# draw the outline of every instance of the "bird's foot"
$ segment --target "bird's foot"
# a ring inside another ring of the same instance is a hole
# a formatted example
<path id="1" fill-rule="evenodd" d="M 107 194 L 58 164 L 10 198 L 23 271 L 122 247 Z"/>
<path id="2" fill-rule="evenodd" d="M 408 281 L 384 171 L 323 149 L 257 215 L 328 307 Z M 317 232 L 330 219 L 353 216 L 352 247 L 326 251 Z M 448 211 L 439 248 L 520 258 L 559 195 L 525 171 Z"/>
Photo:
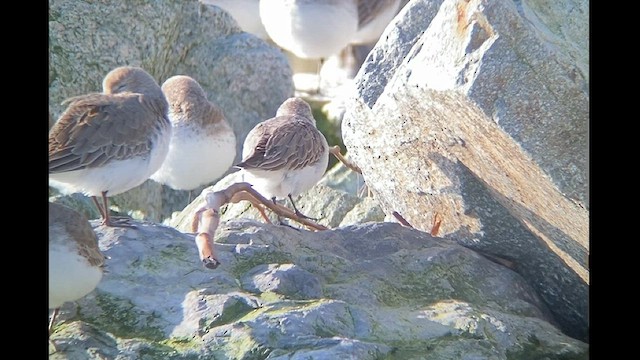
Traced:
<path id="1" fill-rule="evenodd" d="M 133 219 L 131 217 L 125 216 L 109 216 L 109 217 L 103 220 L 102 225 L 109 227 L 120 227 L 137 228 L 135 227 L 137 226 L 132 223 Z"/>
<path id="2" fill-rule="evenodd" d="M 288 227 L 292 229 L 300 231 L 300 229 L 290 224 L 282 218 L 279 216 L 278 215 L 277 224 L 279 225 Z"/>
<path id="3" fill-rule="evenodd" d="M 205 258 L 202 261 L 204 266 L 209 269 L 215 269 L 221 264 L 220 261 L 210 256 Z"/>
<path id="4" fill-rule="evenodd" d="M 318 220 L 318 218 L 313 218 L 306 215 L 302 213 L 296 209 L 294 211 L 296 215 L 297 216 L 301 218 L 311 220 L 315 222 L 319 221 Z"/>

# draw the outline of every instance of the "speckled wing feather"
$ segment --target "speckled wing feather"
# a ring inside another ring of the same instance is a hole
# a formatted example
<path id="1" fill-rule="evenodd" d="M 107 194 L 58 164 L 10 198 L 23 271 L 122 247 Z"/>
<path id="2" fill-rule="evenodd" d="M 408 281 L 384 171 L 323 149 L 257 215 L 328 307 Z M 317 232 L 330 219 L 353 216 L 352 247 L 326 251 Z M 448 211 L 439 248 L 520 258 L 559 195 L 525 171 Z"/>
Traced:
<path id="1" fill-rule="evenodd" d="M 361 28 L 367 25 L 378 14 L 384 9 L 393 4 L 394 0 L 358 0 L 358 15 L 359 19 L 358 28 Z"/>
<path id="2" fill-rule="evenodd" d="M 235 166 L 245 168 L 255 168 L 263 170 L 299 169 L 316 162 L 320 159 L 324 151 L 322 139 L 322 135 L 310 121 L 298 117 L 293 119 L 289 116 L 280 116 L 262 123 L 255 127 L 247 137 L 249 139 L 245 145 L 253 148 L 253 152 L 249 153 L 242 162 Z"/>
<path id="3" fill-rule="evenodd" d="M 144 95 L 135 93 L 107 94 L 93 93 L 72 98 L 68 100 L 68 107 L 51 129 L 49 135 L 49 173 L 58 173 L 99 166 L 109 161 L 122 159 L 149 154 L 152 141 L 147 134 L 155 129 L 164 122 L 158 121 L 159 117 L 164 117 L 165 126 L 170 126 L 165 114 L 160 111 L 161 107 L 146 99 Z M 128 121 L 132 118 L 138 118 L 139 121 Z"/>

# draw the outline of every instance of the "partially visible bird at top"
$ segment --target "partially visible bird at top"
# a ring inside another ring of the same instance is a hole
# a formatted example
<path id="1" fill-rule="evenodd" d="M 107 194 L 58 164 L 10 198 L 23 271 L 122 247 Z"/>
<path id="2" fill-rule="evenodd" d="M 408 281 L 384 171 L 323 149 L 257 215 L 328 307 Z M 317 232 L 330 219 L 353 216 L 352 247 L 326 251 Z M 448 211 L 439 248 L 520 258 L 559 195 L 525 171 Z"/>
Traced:
<path id="1" fill-rule="evenodd" d="M 171 76 L 161 87 L 169 105 L 168 115 L 173 127 L 168 153 L 160 168 L 151 176 L 152 180 L 168 186 L 176 190 L 192 190 L 202 185 L 208 184 L 218 179 L 233 165 L 233 161 L 236 155 L 236 137 L 233 129 L 225 117 L 222 110 L 207 99 L 206 93 L 198 82 L 190 76 L 182 75 Z"/>
<path id="2" fill-rule="evenodd" d="M 349 44 L 358 31 L 358 5 L 356 0 L 260 0 L 259 6 L 260 18 L 268 35 L 278 46 L 289 51 L 299 58 L 306 59 L 322 59 L 337 53 Z"/>
<path id="3" fill-rule="evenodd" d="M 102 81 L 103 92 L 80 95 L 66 100 L 67 108 L 49 131 L 49 184 L 65 194 L 79 192 L 92 198 L 102 217 L 102 224 L 108 226 L 131 226 L 128 219 L 117 219 L 110 216 L 108 197 L 122 193 L 140 185 L 160 167 L 168 152 L 171 133 L 171 124 L 167 116 L 168 105 L 160 87 L 150 74 L 140 67 L 122 66 L 111 70 Z M 102 205 L 98 200 L 100 196 Z"/>
<path id="4" fill-rule="evenodd" d="M 399 10 L 400 0 L 259 0 L 259 14 L 266 33 L 277 45 L 291 52 L 298 57 L 304 59 L 323 59 L 338 53 L 350 44 L 367 44 L 376 42 L 386 27 Z"/>
<path id="5" fill-rule="evenodd" d="M 400 0 L 259 0 L 260 18 L 270 39 L 281 48 L 287 50 L 289 59 L 295 72 L 294 77 L 296 89 L 313 93 L 320 93 L 322 88 L 331 91 L 336 85 L 354 77 L 367 55 L 386 27 L 399 10 Z M 311 67 L 315 61 L 315 75 L 304 75 L 307 71 L 295 71 L 298 69 Z M 312 85 L 314 78 L 316 85 Z"/>
<path id="6" fill-rule="evenodd" d="M 308 103 L 299 97 L 293 97 L 284 101 L 277 111 L 276 116 L 259 123 L 249 132 L 243 145 L 242 161 L 235 165 L 244 171 L 245 180 L 249 183 L 262 195 L 270 199 L 275 203 L 277 199 L 289 198 L 297 215 L 304 218 L 309 218 L 298 210 L 292 199 L 313 187 L 322 177 L 327 169 L 329 152 L 328 144 L 324 136 L 316 127 L 316 122 Z"/>

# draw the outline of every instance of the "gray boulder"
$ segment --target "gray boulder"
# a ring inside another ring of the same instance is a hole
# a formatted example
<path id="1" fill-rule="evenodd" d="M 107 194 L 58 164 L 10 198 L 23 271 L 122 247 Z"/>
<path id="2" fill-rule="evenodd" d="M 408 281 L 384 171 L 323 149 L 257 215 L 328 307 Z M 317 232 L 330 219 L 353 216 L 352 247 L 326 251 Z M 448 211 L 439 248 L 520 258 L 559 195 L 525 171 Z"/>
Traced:
<path id="1" fill-rule="evenodd" d="M 356 93 L 348 99 L 342 125 L 342 136 L 350 157 L 362 170 L 364 180 L 387 215 L 397 212 L 416 228 L 430 232 L 437 217 L 442 220 L 438 235 L 510 262 L 539 292 L 568 334 L 584 340 L 588 339 L 589 242 L 588 155 L 589 102 L 588 83 L 588 1 L 513 1 L 468 2 L 412 0 L 402 9 L 366 59 L 355 79 Z"/>
<path id="2" fill-rule="evenodd" d="M 215 249 L 222 264 L 215 270 L 204 269 L 198 257 L 193 235 L 151 222 L 135 222 L 136 228 L 107 228 L 92 221 L 103 252 L 109 257 L 106 266 L 107 272 L 96 290 L 77 302 L 64 305 L 50 338 L 58 350 L 50 350 L 49 359 L 212 359 L 327 359 L 346 358 L 369 359 L 391 358 L 416 359 L 472 358 L 477 359 L 538 358 L 588 358 L 588 345 L 565 335 L 554 325 L 551 314 L 534 290 L 517 273 L 449 240 L 434 238 L 423 232 L 393 223 L 367 223 L 316 232 L 242 219 L 222 222 L 216 237 Z"/>
<path id="3" fill-rule="evenodd" d="M 312 274 L 294 264 L 263 264 L 255 267 L 245 274 L 241 280 L 242 287 L 248 291 L 256 293 L 262 293 L 270 291 L 279 294 L 287 295 L 296 298 L 305 299 L 309 299 L 322 297 L 322 290 L 319 280 Z"/>

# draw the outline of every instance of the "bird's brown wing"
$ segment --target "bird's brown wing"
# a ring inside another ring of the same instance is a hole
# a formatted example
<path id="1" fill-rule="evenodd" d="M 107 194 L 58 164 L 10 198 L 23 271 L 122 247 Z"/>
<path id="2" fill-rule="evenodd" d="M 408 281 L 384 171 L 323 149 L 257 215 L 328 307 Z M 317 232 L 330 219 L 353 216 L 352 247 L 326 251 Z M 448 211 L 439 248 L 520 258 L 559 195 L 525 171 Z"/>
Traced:
<path id="1" fill-rule="evenodd" d="M 259 124 L 254 130 L 256 130 L 251 137 L 247 136 L 248 141 L 244 145 L 253 151 L 246 152 L 246 157 L 236 166 L 244 168 L 254 168 L 263 170 L 298 169 L 318 161 L 326 149 L 322 140 L 323 135 L 307 120 L 299 118 L 291 119 L 282 115 Z"/>
<path id="2" fill-rule="evenodd" d="M 114 95 L 94 93 L 75 97 L 68 100 L 68 107 L 51 129 L 49 133 L 49 173 L 56 173 L 100 166 L 110 161 L 149 154 L 151 145 L 154 140 L 150 133 L 156 131 L 162 123 L 169 124 L 165 114 L 160 110 L 162 107 L 146 99 L 143 94 L 131 93 L 126 93 Z"/>
<path id="3" fill-rule="evenodd" d="M 92 266 L 103 266 L 105 259 L 104 255 L 101 251 L 98 244 L 98 239 L 89 222 L 84 215 L 66 206 L 56 203 L 49 202 L 49 235 L 58 231 L 63 231 L 69 233 L 77 242 L 78 253 L 87 259 Z"/>

